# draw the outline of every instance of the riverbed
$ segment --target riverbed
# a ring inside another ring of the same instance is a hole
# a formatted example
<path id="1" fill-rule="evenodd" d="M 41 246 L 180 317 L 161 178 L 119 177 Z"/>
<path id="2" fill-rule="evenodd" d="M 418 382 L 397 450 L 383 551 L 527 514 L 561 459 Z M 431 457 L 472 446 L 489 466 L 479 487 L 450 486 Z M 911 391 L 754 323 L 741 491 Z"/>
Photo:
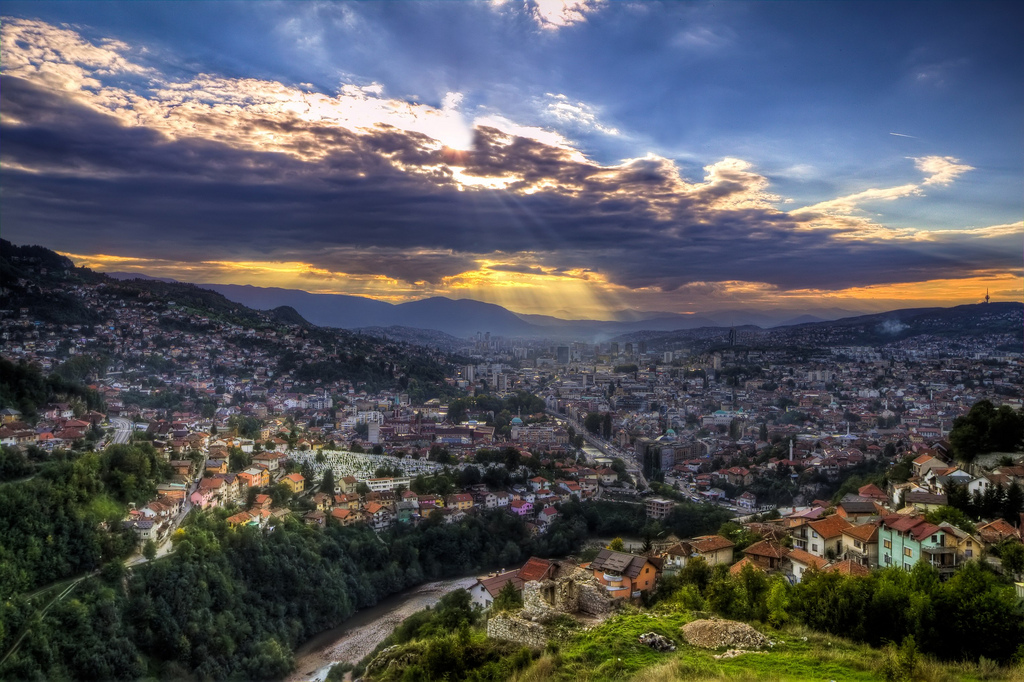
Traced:
<path id="1" fill-rule="evenodd" d="M 386 598 L 376 605 L 359 611 L 341 625 L 319 634 L 301 646 L 295 653 L 296 671 L 288 678 L 289 682 L 323 681 L 334 664 L 342 662 L 357 663 L 372 651 L 381 642 L 406 618 L 412 614 L 436 603 L 447 593 L 462 588 L 468 589 L 476 582 L 476 578 L 462 578 L 423 584 L 402 593 Z"/>

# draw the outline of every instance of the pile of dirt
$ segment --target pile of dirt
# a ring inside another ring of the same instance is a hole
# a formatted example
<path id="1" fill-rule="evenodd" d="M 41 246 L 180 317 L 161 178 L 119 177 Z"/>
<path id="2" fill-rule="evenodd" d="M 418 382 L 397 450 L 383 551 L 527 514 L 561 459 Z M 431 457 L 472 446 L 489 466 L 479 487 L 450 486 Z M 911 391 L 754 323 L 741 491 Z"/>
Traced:
<path id="1" fill-rule="evenodd" d="M 691 622 L 681 627 L 683 636 L 688 643 L 697 647 L 713 649 L 724 647 L 747 649 L 756 649 L 769 645 L 769 641 L 764 635 L 745 623 L 718 619 L 705 619 Z"/>

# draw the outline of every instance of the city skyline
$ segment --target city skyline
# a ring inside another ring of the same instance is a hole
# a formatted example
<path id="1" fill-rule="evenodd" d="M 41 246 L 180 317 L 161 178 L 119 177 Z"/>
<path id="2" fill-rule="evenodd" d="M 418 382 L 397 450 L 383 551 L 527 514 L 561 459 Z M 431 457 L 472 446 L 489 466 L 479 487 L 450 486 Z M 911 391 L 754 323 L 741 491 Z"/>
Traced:
<path id="1" fill-rule="evenodd" d="M 1024 77 L 1013 39 L 1022 11 L 1005 3 L 930 5 L 926 17 L 918 3 L 574 3 L 3 3 L 1 192 L 4 239 L 50 247 L 89 267 L 198 282 L 248 284 L 358 295 L 399 302 L 438 295 L 497 303 L 517 312 L 602 318 L 619 309 L 684 312 L 747 307 L 833 306 L 861 310 L 968 303 L 983 300 L 1021 300 L 1021 201 Z"/>

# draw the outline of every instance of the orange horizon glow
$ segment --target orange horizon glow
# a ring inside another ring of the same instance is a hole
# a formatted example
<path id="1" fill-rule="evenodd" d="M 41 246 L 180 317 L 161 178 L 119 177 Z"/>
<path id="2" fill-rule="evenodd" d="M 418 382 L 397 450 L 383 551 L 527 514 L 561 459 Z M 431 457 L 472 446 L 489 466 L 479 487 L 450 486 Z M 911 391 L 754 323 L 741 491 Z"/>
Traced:
<path id="1" fill-rule="evenodd" d="M 100 254 L 63 253 L 78 265 L 100 271 L 119 271 L 194 283 L 247 285 L 301 290 L 313 294 L 341 294 L 397 303 L 437 296 L 471 299 L 496 304 L 517 313 L 549 315 L 566 319 L 613 320 L 613 312 L 626 309 L 698 314 L 702 311 L 734 308 L 849 307 L 865 311 L 880 311 L 904 307 L 932 306 L 945 307 L 982 301 L 987 289 L 992 301 L 1024 301 L 1024 279 L 1018 274 L 999 272 L 975 272 L 961 278 L 947 278 L 908 283 L 881 284 L 832 290 L 818 289 L 780 289 L 770 284 L 738 281 L 697 283 L 670 293 L 653 288 L 631 289 L 608 281 L 603 274 L 585 270 L 558 271 L 547 266 L 523 266 L 527 273 L 492 268 L 529 262 L 530 254 L 494 259 L 476 258 L 477 268 L 431 282 L 409 282 L 380 274 L 355 274 L 329 270 L 299 261 L 181 261 Z"/>

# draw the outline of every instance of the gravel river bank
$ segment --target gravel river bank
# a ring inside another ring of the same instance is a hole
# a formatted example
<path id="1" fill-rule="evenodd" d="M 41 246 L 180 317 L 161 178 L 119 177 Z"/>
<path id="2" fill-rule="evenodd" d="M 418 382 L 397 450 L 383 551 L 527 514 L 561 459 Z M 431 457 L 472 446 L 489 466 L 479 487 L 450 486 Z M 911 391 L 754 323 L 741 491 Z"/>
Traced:
<path id="1" fill-rule="evenodd" d="M 456 589 L 472 587 L 476 579 L 471 577 L 423 584 L 407 591 L 387 598 L 376 605 L 358 612 L 341 625 L 316 636 L 296 651 L 296 671 L 288 678 L 289 682 L 323 681 L 333 664 L 341 662 L 357 663 L 368 654 L 394 630 L 406 617 L 438 602 L 443 595 Z"/>

